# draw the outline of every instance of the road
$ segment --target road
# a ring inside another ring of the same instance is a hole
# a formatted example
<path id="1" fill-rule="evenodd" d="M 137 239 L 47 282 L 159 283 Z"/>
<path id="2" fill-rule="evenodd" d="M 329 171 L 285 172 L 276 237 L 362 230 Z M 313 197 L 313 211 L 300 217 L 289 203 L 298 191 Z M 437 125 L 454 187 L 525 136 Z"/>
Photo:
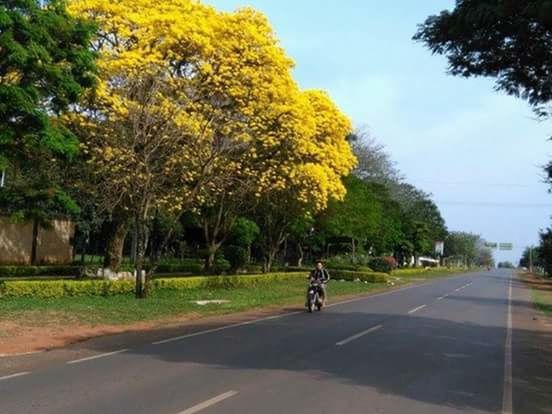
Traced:
<path id="1" fill-rule="evenodd" d="M 517 286 L 510 271 L 497 271 L 463 275 L 343 303 L 335 303 L 320 313 L 293 312 L 264 319 L 169 337 L 165 337 L 124 348 L 107 350 L 70 361 L 59 361 L 33 370 L 9 373 L 0 378 L 0 413 L 67 413 L 76 414 L 155 413 L 160 414 L 229 413 L 396 413 L 421 414 L 444 413 L 546 413 L 551 407 L 535 398 L 532 406 L 523 402 L 535 388 L 526 385 L 521 396 L 517 391 L 517 382 L 512 380 L 512 355 L 514 378 L 516 370 L 516 340 L 523 332 L 508 328 L 510 308 L 528 305 L 519 300 L 508 300 L 512 290 L 515 298 Z M 544 377 L 536 372 L 539 364 L 522 372 L 528 379 Z M 543 381 L 539 391 L 544 398 L 551 393 L 550 382 Z"/>

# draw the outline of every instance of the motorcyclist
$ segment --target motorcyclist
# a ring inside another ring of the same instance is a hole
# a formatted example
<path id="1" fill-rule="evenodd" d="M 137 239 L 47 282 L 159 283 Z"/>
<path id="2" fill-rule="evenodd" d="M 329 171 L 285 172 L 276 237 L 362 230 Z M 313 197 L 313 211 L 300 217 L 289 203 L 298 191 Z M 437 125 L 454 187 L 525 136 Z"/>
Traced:
<path id="1" fill-rule="evenodd" d="M 317 261 L 315 265 L 315 269 L 310 272 L 309 277 L 310 282 L 315 281 L 320 282 L 320 287 L 324 306 L 326 305 L 327 299 L 327 292 L 326 285 L 330 279 L 330 276 L 328 270 L 324 268 L 322 261 Z M 308 300 L 308 291 L 307 293 L 307 302 Z"/>

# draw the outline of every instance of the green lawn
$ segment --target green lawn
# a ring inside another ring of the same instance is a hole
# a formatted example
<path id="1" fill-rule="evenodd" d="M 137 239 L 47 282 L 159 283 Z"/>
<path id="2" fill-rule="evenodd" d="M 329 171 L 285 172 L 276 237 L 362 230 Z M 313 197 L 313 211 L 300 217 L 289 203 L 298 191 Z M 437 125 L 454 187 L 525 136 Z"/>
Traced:
<path id="1" fill-rule="evenodd" d="M 130 296 L 96 297 L 69 297 L 57 299 L 10 298 L 0 300 L 0 320 L 36 325 L 58 324 L 61 320 L 91 324 L 128 324 L 140 321 L 162 320 L 193 313 L 200 316 L 229 313 L 276 305 L 301 305 L 306 291 L 306 281 L 298 280 L 248 288 L 226 289 L 192 289 L 180 292 L 162 291 L 147 299 L 137 300 Z M 329 286 L 329 299 L 335 301 L 340 296 L 366 293 L 385 288 L 389 285 L 382 283 L 366 283 L 332 281 Z M 192 302 L 196 300 L 211 300 L 214 299 L 228 300 L 229 303 L 218 305 L 214 304 L 201 306 Z"/>
<path id="2" fill-rule="evenodd" d="M 535 304 L 536 308 L 544 312 L 547 316 L 552 316 L 552 291 L 536 290 L 535 288 L 533 291 L 533 300 Z"/>

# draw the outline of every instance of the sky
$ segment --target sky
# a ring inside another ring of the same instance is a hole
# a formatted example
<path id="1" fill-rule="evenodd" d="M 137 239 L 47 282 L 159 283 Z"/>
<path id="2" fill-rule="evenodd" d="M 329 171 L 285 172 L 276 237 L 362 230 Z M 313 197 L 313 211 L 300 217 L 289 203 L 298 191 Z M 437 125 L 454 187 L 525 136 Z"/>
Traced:
<path id="1" fill-rule="evenodd" d="M 537 122 L 527 103 L 495 91 L 492 79 L 464 79 L 448 75 L 446 58 L 434 56 L 422 45 L 411 40 L 418 25 L 428 16 L 453 7 L 454 0 L 437 0 L 384 2 L 376 0 L 206 0 L 210 4 L 228 11 L 244 6 L 251 6 L 267 15 L 284 48 L 296 63 L 294 76 L 303 89 L 326 89 L 342 110 L 350 116 L 356 126 L 366 128 L 387 150 L 409 182 L 432 194 L 450 230 L 461 230 L 479 234 L 488 241 L 514 243 L 513 252 L 496 252 L 495 259 L 517 262 L 525 246 L 538 243 L 538 231 L 551 224 L 552 197 L 543 181 L 542 165 L 552 158 L 552 122 Z"/>

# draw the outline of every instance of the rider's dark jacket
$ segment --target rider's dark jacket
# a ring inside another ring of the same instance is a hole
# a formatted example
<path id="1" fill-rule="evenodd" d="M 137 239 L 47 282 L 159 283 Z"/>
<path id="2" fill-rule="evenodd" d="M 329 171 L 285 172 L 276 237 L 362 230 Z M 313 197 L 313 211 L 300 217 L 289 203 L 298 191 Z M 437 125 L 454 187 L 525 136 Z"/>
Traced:
<path id="1" fill-rule="evenodd" d="M 326 282 L 330 280 L 330 276 L 328 271 L 324 268 L 322 269 L 314 269 L 310 274 L 310 278 L 316 280 Z"/>

